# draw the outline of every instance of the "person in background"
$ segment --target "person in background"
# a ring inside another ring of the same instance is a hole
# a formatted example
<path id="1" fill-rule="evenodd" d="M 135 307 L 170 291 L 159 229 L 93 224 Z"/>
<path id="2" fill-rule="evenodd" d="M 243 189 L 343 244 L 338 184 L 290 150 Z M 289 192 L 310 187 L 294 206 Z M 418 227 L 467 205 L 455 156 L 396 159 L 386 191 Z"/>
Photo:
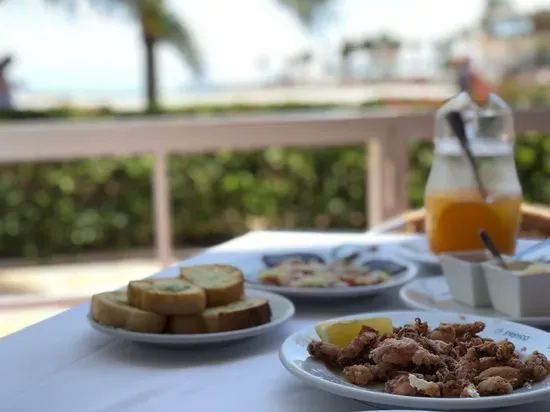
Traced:
<path id="1" fill-rule="evenodd" d="M 476 71 L 471 71 L 470 78 L 471 83 L 470 86 L 470 94 L 475 101 L 479 103 L 483 103 L 487 101 L 489 94 L 493 92 L 493 86 L 487 79 L 480 70 Z"/>
<path id="2" fill-rule="evenodd" d="M 460 56 L 453 59 L 452 63 L 456 70 L 457 76 L 457 85 L 461 93 L 462 92 L 467 92 L 473 100 L 479 103 L 485 102 L 492 90 L 490 83 L 485 78 L 481 69 L 480 71 L 478 64 L 477 69 L 473 67 L 471 59 L 466 56 Z"/>
<path id="3" fill-rule="evenodd" d="M 10 111 L 14 109 L 12 100 L 11 91 L 11 86 L 7 79 L 7 70 L 12 62 L 12 57 L 9 55 L 0 60 L 0 111 Z"/>

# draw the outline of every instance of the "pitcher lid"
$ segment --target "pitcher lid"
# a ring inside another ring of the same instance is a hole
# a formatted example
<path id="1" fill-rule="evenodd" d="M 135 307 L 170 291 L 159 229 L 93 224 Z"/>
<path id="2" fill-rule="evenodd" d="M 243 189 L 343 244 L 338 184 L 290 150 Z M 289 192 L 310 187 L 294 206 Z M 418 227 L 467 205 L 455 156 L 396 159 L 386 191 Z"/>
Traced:
<path id="1" fill-rule="evenodd" d="M 490 93 L 485 104 L 479 105 L 473 100 L 467 92 L 462 92 L 448 100 L 436 113 L 435 120 L 435 140 L 442 145 L 451 148 L 457 140 L 446 119 L 448 113 L 452 111 L 460 111 L 465 124 L 467 136 L 474 151 L 487 152 L 487 156 L 490 152 L 506 150 L 506 147 L 513 148 L 515 137 L 512 109 L 498 96 Z"/>

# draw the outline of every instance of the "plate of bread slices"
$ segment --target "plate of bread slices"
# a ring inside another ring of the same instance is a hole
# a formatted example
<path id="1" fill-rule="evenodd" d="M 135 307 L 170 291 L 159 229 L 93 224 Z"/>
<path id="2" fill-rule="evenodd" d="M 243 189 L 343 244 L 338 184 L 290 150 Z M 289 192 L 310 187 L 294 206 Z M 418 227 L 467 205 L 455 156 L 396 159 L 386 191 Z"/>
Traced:
<path id="1" fill-rule="evenodd" d="M 234 341 L 259 335 L 291 319 L 295 310 L 294 305 L 287 299 L 281 296 L 263 291 L 245 290 L 243 273 L 238 269 L 228 265 L 199 265 L 180 268 L 179 276 L 175 277 L 149 278 L 130 282 L 125 290 L 100 293 L 93 296 L 88 317 L 92 327 L 100 332 L 131 341 L 154 344 L 181 346 Z"/>

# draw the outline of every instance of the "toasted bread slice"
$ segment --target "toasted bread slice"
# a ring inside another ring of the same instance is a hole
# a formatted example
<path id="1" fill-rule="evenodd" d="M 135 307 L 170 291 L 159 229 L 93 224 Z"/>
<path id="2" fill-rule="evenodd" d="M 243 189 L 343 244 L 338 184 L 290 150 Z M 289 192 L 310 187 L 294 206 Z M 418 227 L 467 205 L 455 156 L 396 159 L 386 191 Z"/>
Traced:
<path id="1" fill-rule="evenodd" d="M 234 266 L 213 264 L 211 265 L 200 265 L 180 268 L 180 278 L 184 279 L 204 289 L 207 299 L 207 307 L 223 306 L 242 299 L 244 295 L 244 277 L 242 272 Z"/>
<path id="2" fill-rule="evenodd" d="M 127 290 L 128 300 L 132 306 L 148 311 L 165 315 L 188 315 L 200 313 L 206 308 L 206 296 L 204 291 L 199 287 L 185 280 L 176 278 L 164 278 L 160 279 L 148 279 L 130 282 Z"/>
<path id="3" fill-rule="evenodd" d="M 91 300 L 91 313 L 92 319 L 101 324 L 104 325 L 136 332 L 149 333 L 159 333 L 163 332 L 167 320 L 165 316 L 135 308 L 130 305 L 127 298 L 126 292 L 122 291 L 116 292 L 106 292 L 94 295 Z"/>
<path id="4" fill-rule="evenodd" d="M 262 298 L 247 298 L 229 304 L 224 306 L 209 308 L 205 310 L 202 314 L 190 316 L 171 316 L 168 321 L 167 328 L 168 333 L 183 334 L 210 333 L 224 332 L 248 328 L 261 325 L 270 322 L 271 318 L 271 309 L 267 300 Z"/>

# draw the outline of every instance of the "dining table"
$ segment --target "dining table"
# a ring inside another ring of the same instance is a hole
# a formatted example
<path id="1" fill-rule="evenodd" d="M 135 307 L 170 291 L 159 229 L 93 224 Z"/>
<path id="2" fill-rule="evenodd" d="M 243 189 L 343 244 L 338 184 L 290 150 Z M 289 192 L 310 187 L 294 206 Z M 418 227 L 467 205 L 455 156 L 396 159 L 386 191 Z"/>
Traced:
<path id="1" fill-rule="evenodd" d="M 320 391 L 303 383 L 284 369 L 278 358 L 278 350 L 286 337 L 304 327 L 330 318 L 358 313 L 406 309 L 400 302 L 396 291 L 380 295 L 315 302 L 297 302 L 294 319 L 263 335 L 239 342 L 188 348 L 162 347 L 141 345 L 104 335 L 92 329 L 87 319 L 89 301 L 6 337 L 0 339 L 0 412 L 169 412 L 173 411 L 206 412 L 260 411 L 267 412 L 347 412 L 373 410 L 373 406 Z M 401 242 L 415 235 L 384 235 L 364 233 L 335 233 L 272 231 L 253 231 L 185 260 L 185 264 L 237 262 L 251 253 L 284 248 L 324 247 L 345 243 L 379 244 L 389 254 Z M 529 405 L 528 410 L 532 412 L 550 411 L 549 401 Z M 173 265 L 153 275 L 161 277 L 176 274 L 179 267 Z M 510 412 L 526 410 L 524 406 L 499 410 Z"/>

